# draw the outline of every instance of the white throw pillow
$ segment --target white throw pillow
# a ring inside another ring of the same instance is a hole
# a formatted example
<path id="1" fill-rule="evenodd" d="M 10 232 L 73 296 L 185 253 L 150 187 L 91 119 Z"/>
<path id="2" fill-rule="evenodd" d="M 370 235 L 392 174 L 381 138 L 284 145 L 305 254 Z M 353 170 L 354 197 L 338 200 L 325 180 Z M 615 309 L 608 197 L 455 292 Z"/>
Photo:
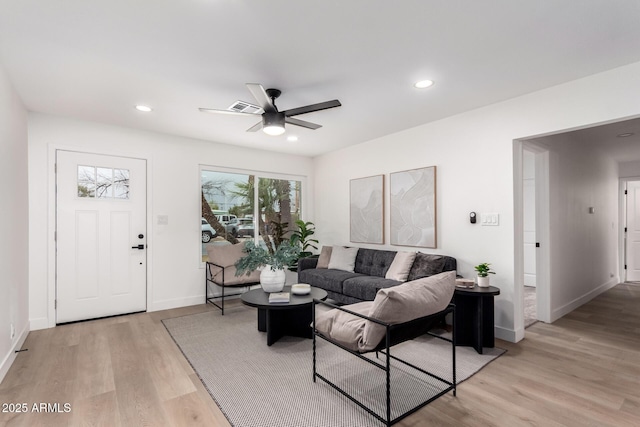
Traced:
<path id="1" fill-rule="evenodd" d="M 416 256 L 416 252 L 397 252 L 392 263 L 386 273 L 385 278 L 399 281 L 406 282 L 411 268 Z"/>
<path id="2" fill-rule="evenodd" d="M 354 272 L 355 262 L 358 251 L 358 248 L 351 248 L 336 246 L 332 248 L 331 256 L 328 267 L 330 269 L 336 269 L 350 272 Z"/>

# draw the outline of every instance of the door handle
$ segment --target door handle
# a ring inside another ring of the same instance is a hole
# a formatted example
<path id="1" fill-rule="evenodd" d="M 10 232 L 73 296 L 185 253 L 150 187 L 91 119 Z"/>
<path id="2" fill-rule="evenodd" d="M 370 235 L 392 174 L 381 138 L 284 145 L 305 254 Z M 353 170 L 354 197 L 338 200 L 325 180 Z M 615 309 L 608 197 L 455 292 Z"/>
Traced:
<path id="1" fill-rule="evenodd" d="M 144 250 L 145 249 L 144 244 L 138 244 L 140 245 L 132 246 L 132 249 Z"/>

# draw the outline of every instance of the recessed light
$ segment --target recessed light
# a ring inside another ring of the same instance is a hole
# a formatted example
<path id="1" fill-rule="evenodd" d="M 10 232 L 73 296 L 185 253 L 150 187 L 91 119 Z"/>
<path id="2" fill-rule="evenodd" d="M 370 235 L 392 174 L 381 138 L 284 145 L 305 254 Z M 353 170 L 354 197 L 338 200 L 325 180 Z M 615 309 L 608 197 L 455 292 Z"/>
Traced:
<path id="1" fill-rule="evenodd" d="M 635 134 L 630 132 L 628 133 L 626 133 L 618 134 L 617 137 L 622 138 L 627 137 L 629 137 Z"/>
<path id="2" fill-rule="evenodd" d="M 138 111 L 145 112 L 149 112 L 153 111 L 152 108 L 145 105 L 136 105 L 135 107 Z"/>
<path id="3" fill-rule="evenodd" d="M 294 142 L 298 141 L 298 137 L 294 135 L 292 135 L 287 137 L 287 141 Z"/>
<path id="4" fill-rule="evenodd" d="M 434 83 L 433 81 L 429 80 L 423 80 L 416 82 L 414 85 L 415 88 L 422 89 L 427 88 L 433 85 Z"/>

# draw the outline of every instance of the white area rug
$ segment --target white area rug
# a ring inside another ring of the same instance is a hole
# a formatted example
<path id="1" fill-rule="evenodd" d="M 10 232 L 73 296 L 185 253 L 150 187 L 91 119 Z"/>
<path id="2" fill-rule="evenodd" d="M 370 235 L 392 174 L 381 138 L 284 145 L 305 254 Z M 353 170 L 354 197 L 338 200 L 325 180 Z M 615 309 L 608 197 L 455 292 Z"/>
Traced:
<path id="1" fill-rule="evenodd" d="M 239 306 L 222 315 L 215 311 L 165 320 L 163 323 L 190 363 L 215 401 L 234 427 L 378 427 L 382 424 L 321 380 L 312 381 L 312 339 L 285 337 L 268 348 L 265 333 L 257 331 L 256 310 Z M 321 340 L 317 340 L 318 350 L 318 372 L 347 388 L 379 413 L 384 403 L 384 372 Z M 451 379 L 451 345 L 441 340 L 426 336 L 392 348 L 392 355 L 401 355 L 421 366 L 436 371 L 442 378 Z M 401 413 L 408 406 L 434 392 L 434 380 L 429 377 L 409 374 L 404 367 L 392 369 L 392 401 L 394 414 Z M 468 378 L 505 351 L 500 349 L 485 349 L 485 354 L 479 355 L 470 347 L 456 347 L 457 383 Z M 466 398 L 458 392 L 458 399 Z"/>

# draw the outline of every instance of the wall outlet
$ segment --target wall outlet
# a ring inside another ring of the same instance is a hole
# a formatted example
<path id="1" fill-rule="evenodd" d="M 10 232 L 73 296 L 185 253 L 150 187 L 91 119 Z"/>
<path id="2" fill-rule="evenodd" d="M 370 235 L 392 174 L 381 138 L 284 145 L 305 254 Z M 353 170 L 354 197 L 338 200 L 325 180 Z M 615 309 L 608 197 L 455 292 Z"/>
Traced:
<path id="1" fill-rule="evenodd" d="M 13 339 L 15 336 L 15 328 L 13 323 L 11 323 L 10 326 L 10 339 Z"/>

